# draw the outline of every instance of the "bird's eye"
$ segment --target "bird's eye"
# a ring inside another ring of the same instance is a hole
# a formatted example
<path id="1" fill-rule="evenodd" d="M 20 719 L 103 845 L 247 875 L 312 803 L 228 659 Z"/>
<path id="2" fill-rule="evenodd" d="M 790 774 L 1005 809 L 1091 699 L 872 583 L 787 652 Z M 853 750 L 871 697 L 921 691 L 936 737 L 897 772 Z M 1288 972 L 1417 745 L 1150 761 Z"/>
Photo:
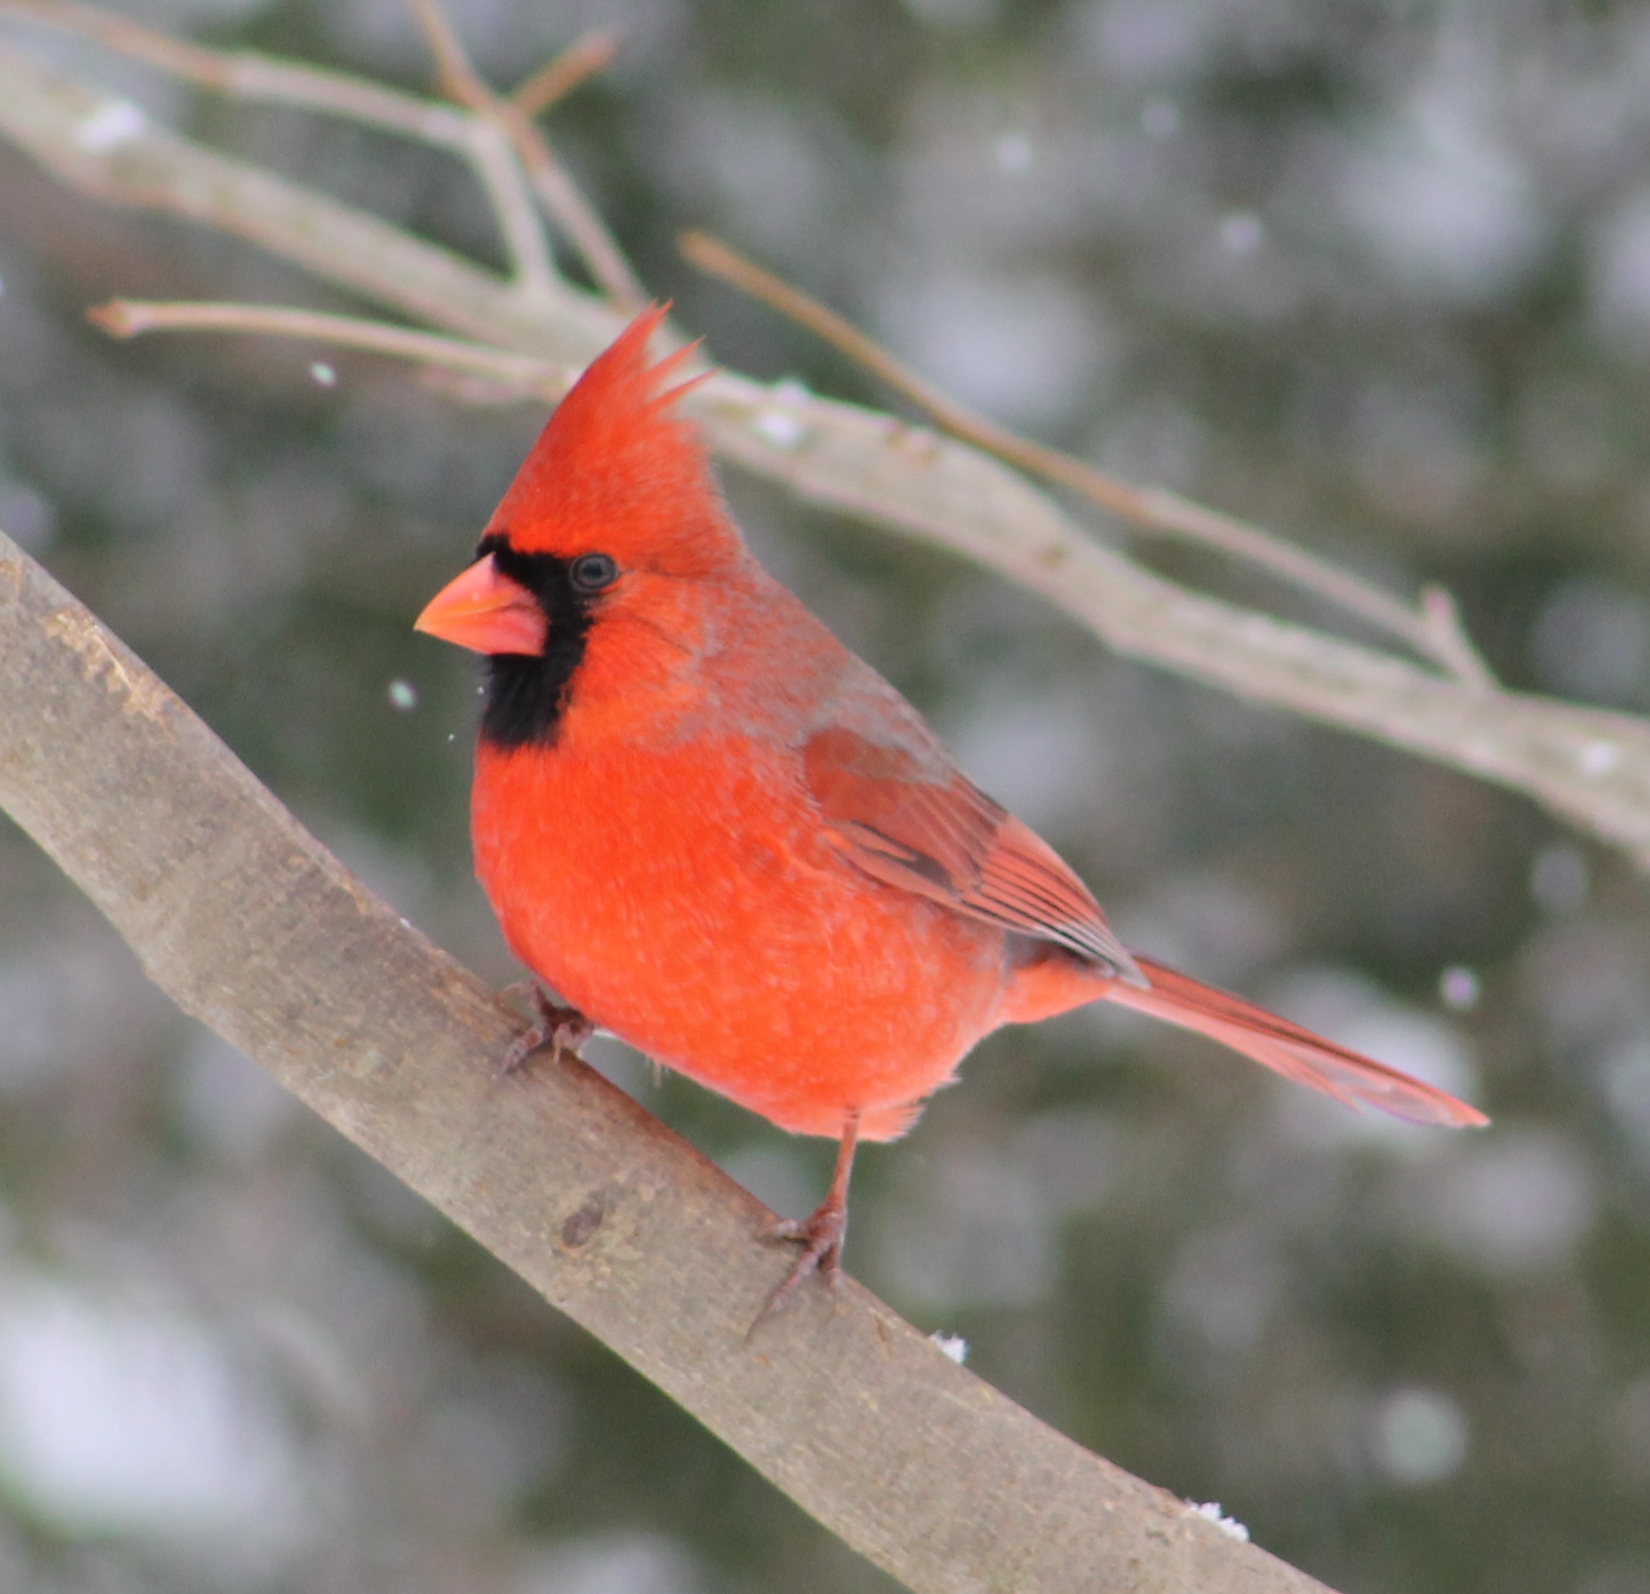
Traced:
<path id="1" fill-rule="evenodd" d="M 589 593 L 600 591 L 613 583 L 619 575 L 619 569 L 615 560 L 609 555 L 602 553 L 588 553 L 575 559 L 570 568 L 570 577 L 573 587 L 579 591 Z"/>

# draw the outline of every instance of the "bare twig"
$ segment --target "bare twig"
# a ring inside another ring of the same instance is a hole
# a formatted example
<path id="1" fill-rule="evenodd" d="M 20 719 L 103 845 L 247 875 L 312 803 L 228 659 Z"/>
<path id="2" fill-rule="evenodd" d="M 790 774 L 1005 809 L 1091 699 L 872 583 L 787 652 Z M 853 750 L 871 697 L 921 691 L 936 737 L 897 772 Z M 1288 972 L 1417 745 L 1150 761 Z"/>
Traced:
<path id="1" fill-rule="evenodd" d="M 627 314 L 638 310 L 649 297 L 597 212 L 587 202 L 532 121 L 509 100 L 499 101 L 499 116 L 511 136 L 530 183 L 543 208 L 576 245 L 595 283 Z"/>
<path id="2" fill-rule="evenodd" d="M 160 302 L 117 299 L 87 311 L 88 319 L 115 337 L 127 338 L 155 331 L 218 331 L 318 341 L 402 358 L 422 364 L 481 375 L 516 390 L 522 396 L 557 398 L 577 375 L 577 367 L 557 367 L 545 361 L 467 341 L 421 332 L 373 320 L 271 306 L 218 302 Z"/>
<path id="3" fill-rule="evenodd" d="M 476 100 L 486 96 L 486 89 L 443 10 L 434 0 L 409 0 L 410 7 L 434 59 L 437 71 L 437 86 L 445 97 L 474 109 Z"/>
<path id="4" fill-rule="evenodd" d="M 619 47 L 620 35 L 613 30 L 596 30 L 586 34 L 524 81 L 511 93 L 510 98 L 516 109 L 528 119 L 536 118 L 588 79 L 603 72 L 612 61 Z"/>
<path id="5" fill-rule="evenodd" d="M 68 0 L 0 0 L 0 15 L 27 20 L 89 38 L 116 52 L 227 97 L 287 105 L 337 116 L 464 154 L 471 136 L 471 118 L 453 106 L 407 94 L 345 73 L 246 51 L 219 51 L 163 34 L 101 8 Z"/>
<path id="6" fill-rule="evenodd" d="M 647 296 L 603 220 L 573 184 L 532 121 L 513 100 L 496 94 L 475 68 L 437 0 L 410 0 L 436 61 L 441 85 L 449 96 L 497 131 L 514 155 L 545 212 L 567 234 L 598 286 L 622 309 L 630 313 L 640 308 Z"/>
<path id="7" fill-rule="evenodd" d="M 555 277 L 536 210 L 507 137 L 495 120 L 439 101 L 420 98 L 348 74 L 246 51 L 222 52 L 178 40 L 76 0 L 0 0 L 0 12 L 92 38 L 110 49 L 225 96 L 253 102 L 276 103 L 330 114 L 451 151 L 469 164 L 488 195 L 521 293 L 541 297 L 549 292 Z"/>
<path id="8" fill-rule="evenodd" d="M 1468 685 L 1493 689 L 1496 679 L 1463 630 L 1453 600 L 1440 586 L 1430 585 L 1423 591 L 1419 609 L 1413 609 L 1344 571 L 1244 521 L 1196 503 L 1163 488 L 1137 488 L 1074 460 L 1069 484 L 1145 530 L 1198 542 L 1256 566 L 1326 599 L 1400 639 Z M 1046 468 L 1043 473 L 1058 481 L 1062 478 Z"/>
<path id="9" fill-rule="evenodd" d="M 1473 644 L 1462 622 L 1454 596 L 1441 584 L 1427 583 L 1422 587 L 1419 596 L 1422 619 L 1433 637 L 1433 657 L 1464 682 L 1491 687 L 1498 685 L 1492 672 Z"/>
<path id="10" fill-rule="evenodd" d="M 1252 564 L 1332 602 L 1393 635 L 1471 684 L 1493 686 L 1493 677 L 1459 628 L 1452 605 L 1428 602 L 1418 612 L 1322 560 L 1233 517 L 1213 511 L 1162 489 L 1140 488 L 1062 452 L 1031 442 L 977 414 L 915 373 L 841 316 L 749 261 L 707 233 L 693 231 L 681 235 L 681 251 L 693 264 L 760 300 L 810 330 L 924 409 L 945 430 L 1015 465 L 1081 493 L 1102 508 L 1152 533 L 1194 541 Z"/>
<path id="11" fill-rule="evenodd" d="M 137 105 L 41 67 L 20 51 L 0 44 L 0 89 L 16 98 L 0 105 L 0 127 L 66 181 L 110 201 L 176 212 L 238 235 L 274 253 L 411 317 L 489 342 L 498 337 L 518 351 L 583 362 L 596 352 L 616 324 L 614 316 L 567 286 L 555 282 L 547 296 L 528 302 L 503 278 L 367 213 L 257 167 L 213 152 L 151 123 Z"/>
<path id="12" fill-rule="evenodd" d="M 552 1303 L 606 1342 L 850 1545 L 923 1594 L 998 1588 L 1033 1594 L 1116 1588 L 1151 1594 L 1214 1588 L 1225 1594 L 1326 1594 L 1321 1586 L 1059 1435 L 964 1369 L 859 1287 L 804 1293 L 748 1347 L 743 1332 L 786 1263 L 757 1241 L 772 1215 L 633 1102 L 573 1058 L 500 1085 L 495 1066 L 511 1038 L 511 1021 L 489 992 L 374 897 L 330 856 L 127 648 L 22 551 L 0 536 L 0 804 L 60 863 L 130 943 L 154 982 L 499 1256 Z M 843 1465 L 843 1457 L 870 1455 L 876 1466 Z"/>

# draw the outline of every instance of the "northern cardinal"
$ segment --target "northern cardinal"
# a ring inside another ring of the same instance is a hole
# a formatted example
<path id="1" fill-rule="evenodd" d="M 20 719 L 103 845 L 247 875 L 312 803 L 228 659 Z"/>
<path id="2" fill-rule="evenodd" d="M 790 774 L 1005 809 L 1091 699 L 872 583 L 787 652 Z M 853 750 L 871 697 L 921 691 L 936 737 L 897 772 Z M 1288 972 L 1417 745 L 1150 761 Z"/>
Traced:
<path id="1" fill-rule="evenodd" d="M 516 1050 L 600 1028 L 789 1131 L 839 1140 L 830 1192 L 810 1218 L 777 1231 L 803 1247 L 770 1306 L 815 1269 L 835 1278 L 845 1229 L 847 1187 L 856 1141 L 898 1137 L 981 1037 L 1003 1024 L 1033 1022 L 1103 998 L 1204 1034 L 1302 1084 L 1420 1122 L 1462 1126 L 1487 1122 L 1471 1105 L 1124 948 L 1085 885 L 1045 842 L 967 780 L 916 710 L 757 564 L 723 505 L 697 435 L 672 409 L 690 381 L 667 387 L 689 350 L 649 365 L 646 345 L 665 314 L 658 306 L 639 315 L 566 394 L 485 529 L 473 563 L 424 608 L 416 628 L 488 656 L 472 801 L 476 869 L 514 955 L 564 999 Z"/>

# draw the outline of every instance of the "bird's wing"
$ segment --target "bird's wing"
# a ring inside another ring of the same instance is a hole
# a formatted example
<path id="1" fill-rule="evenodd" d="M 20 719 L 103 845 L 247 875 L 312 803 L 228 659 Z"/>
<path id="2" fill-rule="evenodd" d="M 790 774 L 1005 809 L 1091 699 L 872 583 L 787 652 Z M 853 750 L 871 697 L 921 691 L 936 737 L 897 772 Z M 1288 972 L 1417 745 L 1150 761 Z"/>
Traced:
<path id="1" fill-rule="evenodd" d="M 875 741 L 839 724 L 817 731 L 803 746 L 804 777 L 836 845 L 848 861 L 869 876 L 1017 933 L 1062 946 L 1132 984 L 1144 982 L 1128 952 L 1114 936 L 1089 890 L 1045 842 L 956 771 L 901 746 Z"/>

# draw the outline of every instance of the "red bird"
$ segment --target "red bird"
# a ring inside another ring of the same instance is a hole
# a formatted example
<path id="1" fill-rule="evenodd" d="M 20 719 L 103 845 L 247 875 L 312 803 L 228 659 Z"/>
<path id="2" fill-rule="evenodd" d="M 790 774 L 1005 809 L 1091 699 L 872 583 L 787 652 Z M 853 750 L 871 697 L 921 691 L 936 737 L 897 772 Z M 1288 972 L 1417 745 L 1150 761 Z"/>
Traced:
<path id="1" fill-rule="evenodd" d="M 1429 1086 L 1124 948 L 1083 882 L 1038 836 L 968 781 L 915 709 L 758 565 L 724 507 L 696 433 L 672 411 L 688 382 L 667 388 L 688 350 L 649 366 L 646 347 L 665 312 L 650 308 L 595 360 L 558 407 L 484 531 L 474 563 L 427 605 L 416 627 L 489 658 L 471 809 L 476 869 L 514 954 L 577 1011 L 554 1010 L 512 1053 L 597 1026 L 787 1130 L 839 1140 L 831 1190 L 811 1218 L 779 1230 L 804 1246 L 775 1301 L 815 1268 L 835 1276 L 846 1224 L 846 1190 L 856 1141 L 897 1138 L 985 1033 L 1105 998 L 1209 1036 L 1298 1082 L 1423 1123 L 1482 1125 L 1479 1111 Z"/>

